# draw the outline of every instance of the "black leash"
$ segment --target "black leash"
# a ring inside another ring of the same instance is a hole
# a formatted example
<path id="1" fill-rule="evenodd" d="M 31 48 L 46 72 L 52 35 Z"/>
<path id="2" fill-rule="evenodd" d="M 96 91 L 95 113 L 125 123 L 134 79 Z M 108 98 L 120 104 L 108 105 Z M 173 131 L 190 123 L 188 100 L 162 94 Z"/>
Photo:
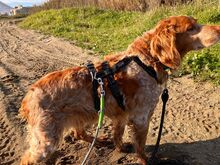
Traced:
<path id="1" fill-rule="evenodd" d="M 164 120 L 166 105 L 167 102 L 169 98 L 168 90 L 166 87 L 163 91 L 162 95 L 161 96 L 161 97 L 163 104 L 161 117 L 159 130 L 158 135 L 157 141 L 153 152 L 152 153 L 151 158 L 149 160 L 149 164 L 151 165 L 155 165 L 155 161 L 156 155 L 159 149 L 160 141 L 162 133 L 162 131 Z"/>

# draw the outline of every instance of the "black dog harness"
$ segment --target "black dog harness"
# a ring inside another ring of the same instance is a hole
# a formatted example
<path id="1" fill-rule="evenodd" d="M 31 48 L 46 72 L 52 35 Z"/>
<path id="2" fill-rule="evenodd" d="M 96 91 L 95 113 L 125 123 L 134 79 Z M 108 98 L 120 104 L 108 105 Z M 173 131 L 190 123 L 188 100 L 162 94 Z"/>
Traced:
<path id="1" fill-rule="evenodd" d="M 86 66 L 88 70 L 92 77 L 92 83 L 93 87 L 92 87 L 94 106 L 97 111 L 98 111 L 100 107 L 100 101 L 97 89 L 98 89 L 99 84 L 98 83 L 98 78 L 105 79 L 107 79 L 108 84 L 108 88 L 109 88 L 113 96 L 116 100 L 119 106 L 122 110 L 125 110 L 125 103 L 123 95 L 119 87 L 117 82 L 114 78 L 114 74 L 117 73 L 123 69 L 129 64 L 133 61 L 135 62 L 141 67 L 151 76 L 157 81 L 158 81 L 157 75 L 156 72 L 153 67 L 145 65 L 137 56 L 133 56 L 131 57 L 127 57 L 117 63 L 111 67 L 107 61 L 105 61 L 101 64 L 102 66 L 102 70 L 98 72 L 96 70 L 93 63 L 90 60 L 86 65 Z"/>
<path id="2" fill-rule="evenodd" d="M 87 66 L 88 70 L 92 77 L 93 91 L 94 106 L 97 111 L 99 111 L 100 106 L 100 102 L 97 90 L 101 79 L 101 83 L 106 78 L 108 82 L 108 87 L 111 91 L 112 94 L 116 100 L 119 106 L 125 111 L 124 98 L 120 90 L 116 80 L 114 78 L 114 74 L 120 71 L 126 67 L 131 61 L 135 62 L 141 67 L 151 76 L 158 82 L 158 80 L 156 72 L 151 66 L 147 66 L 136 56 L 132 56 L 134 57 L 129 57 L 125 58 L 117 63 L 111 67 L 107 61 L 102 62 L 102 70 L 98 72 L 96 70 L 93 63 L 89 62 L 86 66 Z M 163 104 L 161 119 L 158 135 L 157 141 L 153 152 L 149 160 L 148 159 L 148 164 L 152 165 L 161 163 L 156 159 L 156 155 L 159 149 L 160 140 L 162 133 L 162 131 L 164 120 L 166 105 L 167 102 L 169 97 L 168 92 L 169 91 L 165 88 L 163 91 L 161 98 L 162 98 Z M 89 151 L 86 156 L 82 164 L 83 165 L 84 165 L 95 143 L 96 138 L 98 135 L 99 127 L 97 127 L 96 136 L 94 139 Z"/>

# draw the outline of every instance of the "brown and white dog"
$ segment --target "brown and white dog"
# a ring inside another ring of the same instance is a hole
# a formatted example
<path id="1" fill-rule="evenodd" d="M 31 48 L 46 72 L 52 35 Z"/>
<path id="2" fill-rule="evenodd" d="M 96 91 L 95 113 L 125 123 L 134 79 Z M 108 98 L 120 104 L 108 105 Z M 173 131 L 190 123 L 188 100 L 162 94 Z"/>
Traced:
<path id="1" fill-rule="evenodd" d="M 122 138 L 124 130 L 126 124 L 131 124 L 134 132 L 134 147 L 139 158 L 145 164 L 146 157 L 144 153 L 144 148 L 150 119 L 158 101 L 162 90 L 162 86 L 167 80 L 167 72 L 163 69 L 165 65 L 174 71 L 178 68 L 184 55 L 191 50 L 196 50 L 211 46 L 220 40 L 220 26 L 199 25 L 195 19 L 187 16 L 173 16 L 159 22 L 155 28 L 145 33 L 131 44 L 126 51 L 117 54 L 106 56 L 105 59 L 109 62 L 111 66 L 123 59 L 130 56 L 137 55 L 144 64 L 152 66 L 155 70 L 158 78 L 158 82 L 144 71 L 140 66 L 132 62 L 122 71 L 116 74 L 115 77 L 125 98 L 126 106 L 124 111 L 121 110 L 110 91 L 106 90 L 106 95 L 105 114 L 112 120 L 114 128 L 113 139 L 117 149 L 121 151 L 123 147 Z M 88 71 L 85 67 L 75 67 L 64 70 L 53 72 L 43 77 L 31 86 L 21 105 L 20 114 L 27 120 L 29 133 L 28 140 L 30 146 L 22 158 L 21 163 L 23 165 L 35 163 L 40 161 L 56 150 L 56 148 L 62 136 L 64 130 L 74 128 L 78 137 L 88 141 L 93 140 L 85 133 L 85 127 L 97 122 L 98 115 L 94 108 L 93 102 L 91 77 Z M 101 66 L 101 62 L 95 64 L 96 69 L 100 70 Z"/>

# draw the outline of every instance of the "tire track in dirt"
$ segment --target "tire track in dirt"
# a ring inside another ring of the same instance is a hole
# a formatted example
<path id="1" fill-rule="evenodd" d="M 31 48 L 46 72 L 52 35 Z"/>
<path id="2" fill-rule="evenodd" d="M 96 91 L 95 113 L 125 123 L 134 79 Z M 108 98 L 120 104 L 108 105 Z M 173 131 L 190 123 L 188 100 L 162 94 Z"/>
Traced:
<path id="1" fill-rule="evenodd" d="M 0 161 L 2 165 L 4 164 L 7 165 L 12 164 L 18 162 L 21 153 L 22 147 L 25 145 L 18 145 L 23 143 L 21 140 L 22 135 L 23 131 L 22 131 L 21 127 L 17 127 L 16 124 L 20 124 L 19 119 L 18 121 L 15 115 L 18 113 L 16 112 L 18 108 L 15 102 L 21 92 L 15 83 L 14 79 L 16 78 L 13 74 L 6 70 L 5 69 L 5 68 L 1 63 L 0 68 L 0 143 Z M 9 119 L 14 119 L 10 122 Z"/>
<path id="2" fill-rule="evenodd" d="M 0 41 L 0 164 L 18 164 L 20 157 L 24 150 L 25 146 L 26 131 L 21 119 L 18 116 L 18 110 L 23 96 L 27 90 L 28 86 L 38 79 L 38 78 L 47 73 L 56 70 L 77 65 L 87 60 L 92 60 L 96 58 L 92 56 L 88 57 L 86 53 L 81 49 L 63 40 L 48 36 L 46 36 L 30 31 L 26 31 L 18 28 L 13 24 L 8 21 L 0 22 L 0 32 L 1 36 Z"/>
<path id="3" fill-rule="evenodd" d="M 1 140 L 0 149 L 0 159 L 1 165 L 7 165 L 16 163 L 19 160 L 22 148 L 23 147 L 19 147 L 20 144 L 22 144 L 22 142 L 20 138 L 17 137 L 22 137 L 16 132 L 20 132 L 16 130 L 21 128 L 15 128 L 8 119 L 7 115 L 1 110 L 6 108 L 1 105 L 6 104 L 1 102 L 0 103 L 0 115 L 1 113 L 0 122 L 0 142 Z"/>

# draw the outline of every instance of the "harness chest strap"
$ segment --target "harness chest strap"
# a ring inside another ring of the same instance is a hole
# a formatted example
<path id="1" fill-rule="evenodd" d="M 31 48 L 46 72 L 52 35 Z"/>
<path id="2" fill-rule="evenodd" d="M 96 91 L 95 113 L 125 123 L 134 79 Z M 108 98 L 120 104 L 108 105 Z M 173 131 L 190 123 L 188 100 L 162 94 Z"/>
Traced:
<path id="1" fill-rule="evenodd" d="M 92 93 L 94 105 L 94 107 L 98 112 L 100 107 L 100 102 L 98 94 L 98 91 L 97 90 L 99 85 L 97 80 L 95 79 L 96 75 L 96 70 L 93 63 L 90 61 L 89 60 L 86 66 L 92 78 Z"/>

